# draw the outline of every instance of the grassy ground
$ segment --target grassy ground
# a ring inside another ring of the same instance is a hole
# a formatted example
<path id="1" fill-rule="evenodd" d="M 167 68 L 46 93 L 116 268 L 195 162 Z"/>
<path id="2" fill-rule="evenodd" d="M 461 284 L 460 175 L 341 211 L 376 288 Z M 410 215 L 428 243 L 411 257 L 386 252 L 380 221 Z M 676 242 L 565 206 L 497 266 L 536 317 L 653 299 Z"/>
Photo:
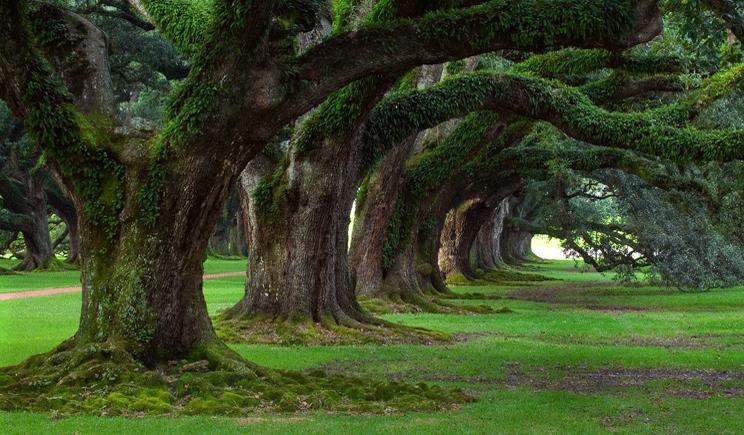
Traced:
<path id="1" fill-rule="evenodd" d="M 0 275 L 0 293 L 6 293 L 33 290 L 76 286 L 80 286 L 80 271 L 74 271 L 52 272 L 36 272 L 18 273 L 6 275 Z M 209 258 L 204 263 L 205 274 L 210 274 L 228 272 L 244 272 L 246 269 L 246 264 L 244 260 L 227 260 L 223 259 Z M 11 268 L 14 262 L 10 260 L 2 259 L 0 262 L 0 267 Z"/>
<path id="2" fill-rule="evenodd" d="M 452 412 L 379 416 L 299 414 L 283 415 L 260 415 L 246 420 L 208 417 L 127 419 L 91 417 L 53 418 L 40 414 L 0 413 L 0 433 L 243 433 L 248 432 L 285 433 L 516 433 L 738 433 L 744 423 L 744 287 L 692 295 L 654 287 L 619 288 L 609 277 L 576 271 L 572 261 L 558 261 L 533 266 L 534 272 L 560 280 L 512 286 L 494 285 L 455 288 L 458 293 L 485 293 L 490 299 L 477 302 L 497 308 L 509 307 L 514 313 L 481 315 L 403 314 L 386 316 L 387 320 L 454 333 L 459 341 L 441 346 L 400 345 L 386 346 L 282 347 L 258 345 L 234 346 L 244 356 L 265 366 L 300 370 L 319 367 L 335 372 L 380 378 L 430 382 L 464 387 L 480 396 L 479 401 Z M 0 302 L 0 365 L 13 364 L 34 353 L 47 350 L 74 332 L 78 318 L 80 295 L 64 295 Z M 211 313 L 234 303 L 242 294 L 243 277 L 234 277 L 205 282 L 205 292 Z"/>

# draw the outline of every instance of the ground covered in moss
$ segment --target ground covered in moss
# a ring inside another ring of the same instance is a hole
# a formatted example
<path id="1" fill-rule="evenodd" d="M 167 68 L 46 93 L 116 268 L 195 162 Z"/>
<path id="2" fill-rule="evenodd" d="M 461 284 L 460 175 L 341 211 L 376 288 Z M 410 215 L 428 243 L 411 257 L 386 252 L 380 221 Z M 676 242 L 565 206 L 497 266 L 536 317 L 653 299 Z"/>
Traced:
<path id="1" fill-rule="evenodd" d="M 202 415 L 244 416 L 262 412 L 335 411 L 355 413 L 392 413 L 416 410 L 452 409 L 473 399 L 461 390 L 422 383 L 414 384 L 394 381 L 365 379 L 339 374 L 329 374 L 320 370 L 292 371 L 263 368 L 249 362 L 226 348 L 216 351 L 208 348 L 194 361 L 173 361 L 165 366 L 146 369 L 114 343 L 76 345 L 70 340 L 51 352 L 35 356 L 19 365 L 0 370 L 0 410 L 50 412 L 56 415 L 88 414 L 105 416 Z"/>
<path id="2" fill-rule="evenodd" d="M 452 337 L 447 334 L 424 328 L 410 327 L 371 318 L 373 323 L 361 325 L 356 328 L 332 324 L 323 324 L 310 321 L 300 322 L 265 318 L 233 319 L 226 319 L 221 315 L 213 316 L 213 323 L 220 338 L 229 343 L 273 344 L 280 345 L 353 345 L 376 344 L 433 344 L 451 341 Z"/>
<path id="3" fill-rule="evenodd" d="M 451 335 L 454 340 L 437 345 L 403 344 L 330 345 L 314 346 L 254 344 L 230 344 L 235 353 L 272 373 L 299 372 L 309 377 L 319 369 L 330 378 L 373 379 L 365 382 L 395 381 L 410 386 L 422 383 L 444 389 L 460 388 L 478 399 L 449 409 L 410 411 L 343 411 L 342 407 L 284 413 L 267 404 L 243 415 L 171 414 L 167 417 L 141 413 L 104 417 L 92 411 L 58 418 L 50 412 L 0 412 L 0 432 L 11 434 L 45 433 L 84 434 L 119 433 L 239 434 L 244 433 L 304 434 L 393 433 L 420 434 L 465 433 L 616 433 L 639 434 L 679 433 L 712 434 L 738 433 L 744 425 L 744 288 L 717 289 L 704 293 L 686 293 L 642 283 L 628 288 L 606 276 L 576 268 L 573 261 L 537 263 L 516 271 L 555 279 L 541 282 L 490 283 L 452 288 L 457 295 L 483 295 L 476 303 L 496 309 L 509 308 L 509 314 L 397 313 L 380 316 L 388 322 L 438 331 Z M 18 364 L 33 354 L 47 351 L 74 333 L 79 318 L 80 294 L 0 301 L 0 366 Z M 211 314 L 234 305 L 243 295 L 244 277 L 228 277 L 205 282 L 205 294 Z M 183 363 L 169 369 L 173 375 L 207 378 L 209 372 L 182 372 Z M 472 299 L 447 299 L 451 304 L 475 304 Z M 215 398 L 230 390 L 225 388 L 208 393 Z M 168 387 L 175 404 L 184 399 Z"/>

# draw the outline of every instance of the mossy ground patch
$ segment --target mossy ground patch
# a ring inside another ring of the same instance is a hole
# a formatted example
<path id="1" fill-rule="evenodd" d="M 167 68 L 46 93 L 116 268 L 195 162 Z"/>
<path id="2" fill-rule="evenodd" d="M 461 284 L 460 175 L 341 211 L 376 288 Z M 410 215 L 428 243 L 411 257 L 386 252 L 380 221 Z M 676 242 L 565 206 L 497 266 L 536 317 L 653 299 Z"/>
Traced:
<path id="1" fill-rule="evenodd" d="M 253 318 L 228 319 L 221 315 L 217 315 L 213 320 L 216 331 L 223 340 L 230 343 L 244 343 L 294 345 L 334 345 L 349 344 L 354 345 L 377 344 L 429 344 L 452 341 L 450 335 L 422 328 L 410 327 L 377 320 L 374 324 L 360 324 L 356 327 L 340 326 L 331 321 L 321 322 L 287 320 L 283 319 Z"/>
<path id="2" fill-rule="evenodd" d="M 448 389 L 423 383 L 413 384 L 364 379 L 312 370 L 301 372 L 262 368 L 245 360 L 222 345 L 211 346 L 194 356 L 198 361 L 173 361 L 165 365 L 146 367 L 140 364 L 128 353 L 114 343 L 76 345 L 69 341 L 49 353 L 35 356 L 20 365 L 1 369 L 0 374 L 0 410 L 50 412 L 56 415 L 86 414 L 108 416 L 197 415 L 247 416 L 262 412 L 277 412 L 281 413 L 319 411 L 359 413 L 386 413 L 419 410 L 451 409 L 472 399 L 459 389 Z"/>

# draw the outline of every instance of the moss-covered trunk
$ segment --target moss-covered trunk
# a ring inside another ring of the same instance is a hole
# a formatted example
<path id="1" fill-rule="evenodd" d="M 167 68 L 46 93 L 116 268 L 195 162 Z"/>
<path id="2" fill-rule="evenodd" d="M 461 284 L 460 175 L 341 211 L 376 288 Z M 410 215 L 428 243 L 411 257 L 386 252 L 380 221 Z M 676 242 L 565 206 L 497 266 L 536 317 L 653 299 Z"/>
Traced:
<path id="1" fill-rule="evenodd" d="M 24 258 L 20 264 L 16 269 L 26 271 L 37 269 L 45 269 L 54 259 L 54 253 L 48 227 L 48 217 L 45 205 L 45 202 L 41 201 L 32 206 L 32 210 L 29 216 L 31 224 L 28 228 L 21 231 L 24 240 L 25 248 Z"/>
<path id="2" fill-rule="evenodd" d="M 91 231 L 83 226 L 81 265 L 83 292 L 83 305 L 79 330 L 75 338 L 83 343 L 90 342 L 115 341 L 146 363 L 186 358 L 200 346 L 215 338 L 210 322 L 202 292 L 202 263 L 204 247 L 191 246 L 192 250 L 184 250 L 179 242 L 174 243 L 164 238 L 161 231 L 144 229 L 139 225 L 133 224 L 123 227 L 117 241 L 107 242 L 108 247 L 102 247 L 101 241 L 90 236 Z"/>
<path id="3" fill-rule="evenodd" d="M 148 168 L 138 164 L 128 165 L 120 187 L 123 198 L 123 207 L 117 218 L 118 224 L 114 233 L 108 227 L 91 223 L 84 212 L 79 219 L 83 302 L 80 324 L 76 339 L 79 343 L 112 341 L 117 343 L 143 363 L 151 365 L 192 356 L 200 349 L 214 342 L 216 337 L 209 318 L 202 290 L 203 263 L 207 250 L 208 240 L 235 178 L 230 174 L 231 163 L 214 157 L 196 160 L 174 161 L 165 167 L 170 176 L 157 187 L 159 201 L 157 210 L 143 207 L 142 193 L 151 187 L 153 179 L 146 176 Z M 85 208 L 85 203 L 75 196 L 75 202 Z"/>
<path id="4" fill-rule="evenodd" d="M 383 284 L 373 296 L 392 299 L 414 304 L 428 308 L 434 307 L 429 299 L 424 296 L 428 293 L 445 293 L 449 292 L 437 263 L 437 257 L 440 245 L 439 238 L 447 211 L 451 208 L 452 203 L 458 201 L 463 187 L 458 181 L 452 181 L 443 185 L 436 197 L 430 196 L 421 200 L 419 204 L 413 205 L 417 209 L 416 216 L 408 233 L 405 238 L 406 242 L 394 255 L 392 266 L 384 270 Z"/>
<path id="5" fill-rule="evenodd" d="M 245 297 L 234 307 L 225 314 L 228 319 L 264 319 L 322 323 L 326 325 L 356 326 L 367 320 L 357 305 L 352 288 L 348 263 L 348 237 L 350 213 L 356 191 L 356 184 L 351 182 L 356 176 L 358 161 L 352 148 L 332 152 L 315 152 L 309 155 L 299 155 L 292 150 L 289 166 L 274 169 L 272 164 L 262 157 L 250 163 L 241 180 L 244 196 L 248 201 L 248 240 L 249 262 Z M 271 198 L 260 196 L 261 187 L 272 170 L 285 170 L 283 189 L 277 189 Z"/>
<path id="6" fill-rule="evenodd" d="M 349 257 L 352 275 L 352 280 L 356 294 L 373 297 L 379 290 L 382 284 L 383 274 L 383 252 L 389 224 L 394 211 L 406 161 L 416 140 L 410 139 L 387 154 L 370 177 L 361 187 L 357 199 Z"/>
<path id="7" fill-rule="evenodd" d="M 55 260 L 52 242 L 49 232 L 47 201 L 44 189 L 44 184 L 46 177 L 46 170 L 41 170 L 33 174 L 22 174 L 18 189 L 22 191 L 22 195 L 7 195 L 3 197 L 6 207 L 25 216 L 24 222 L 20 229 L 24 240 L 25 250 L 23 261 L 15 268 L 26 271 L 45 268 Z"/>
<path id="8" fill-rule="evenodd" d="M 501 256 L 506 263 L 516 265 L 520 264 L 529 259 L 534 255 L 531 249 L 532 234 L 523 230 L 518 226 L 510 223 L 509 219 L 528 219 L 531 210 L 529 202 L 524 197 L 516 197 L 510 199 L 509 211 L 500 238 L 499 245 Z"/>
<path id="9" fill-rule="evenodd" d="M 480 230 L 476 239 L 474 258 L 477 267 L 484 270 L 489 270 L 498 268 L 503 266 L 504 262 L 501 253 L 499 244 L 505 221 L 509 208 L 509 201 L 508 198 L 501 201 L 483 226 Z"/>
<path id="10" fill-rule="evenodd" d="M 232 193 L 222 210 L 212 235 L 209 241 L 208 254 L 215 256 L 235 257 L 247 255 L 247 248 L 245 244 L 245 239 L 243 217 L 240 203 L 239 194 L 236 188 L 236 192 Z"/>
<path id="11" fill-rule="evenodd" d="M 471 256 L 476 239 L 481 228 L 495 208 L 493 199 L 474 199 L 465 202 L 448 213 L 441 236 L 441 246 L 439 258 L 440 268 L 448 277 L 459 274 L 470 280 L 476 279 L 478 274 Z"/>

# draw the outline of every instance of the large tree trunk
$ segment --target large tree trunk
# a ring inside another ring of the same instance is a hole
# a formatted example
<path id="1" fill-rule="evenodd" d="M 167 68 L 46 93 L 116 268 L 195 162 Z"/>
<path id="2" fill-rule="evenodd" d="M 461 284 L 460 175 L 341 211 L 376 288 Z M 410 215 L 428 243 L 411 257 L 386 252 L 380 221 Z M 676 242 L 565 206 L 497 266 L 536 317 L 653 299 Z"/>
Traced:
<path id="1" fill-rule="evenodd" d="M 501 255 L 505 262 L 509 264 L 518 265 L 528 260 L 533 254 L 531 248 L 531 243 L 533 235 L 523 230 L 517 226 L 510 224 L 508 220 L 511 218 L 526 219 L 528 212 L 528 205 L 525 201 L 525 198 L 511 198 L 509 209 L 509 213 L 501 234 L 499 244 Z"/>
<path id="2" fill-rule="evenodd" d="M 231 257 L 247 256 L 247 249 L 245 242 L 243 215 L 241 212 L 241 200 L 238 192 L 239 188 L 235 192 L 231 194 L 221 213 L 214 231 L 209 241 L 208 255 Z"/>
<path id="3" fill-rule="evenodd" d="M 243 188 L 248 195 L 250 226 L 248 279 L 245 298 L 223 315 L 226 321 L 255 318 L 319 323 L 325 326 L 338 325 L 356 327 L 381 323 L 363 314 L 356 300 L 348 260 L 350 214 L 365 165 L 361 127 L 370 112 L 397 80 L 389 77 L 375 77 L 353 85 L 360 101 L 349 102 L 359 105 L 352 120 L 359 128 L 349 129 L 338 138 L 338 132 L 329 132 L 313 136 L 308 144 L 300 146 L 293 143 L 285 165 L 271 170 L 276 175 L 268 177 L 269 169 L 260 179 L 243 177 Z M 307 122 L 311 124 L 320 122 L 311 115 Z"/>
<path id="4" fill-rule="evenodd" d="M 50 181 L 51 185 L 49 183 L 46 190 L 48 202 L 53 211 L 63 220 L 68 231 L 69 249 L 67 256 L 67 262 L 74 264 L 79 263 L 79 242 L 80 238 L 77 213 L 72 202 L 69 198 L 69 194 L 64 193 L 60 183 Z"/>
<path id="5" fill-rule="evenodd" d="M 15 212 L 26 216 L 26 222 L 20 229 L 25 245 L 25 252 L 22 262 L 14 269 L 25 271 L 46 268 L 55 260 L 52 242 L 49 232 L 47 201 L 43 186 L 46 175 L 46 170 L 41 170 L 34 174 L 24 174 L 20 177 L 22 182 L 17 186 L 22 192 L 20 196 L 12 195 L 5 196 L 6 207 Z"/>
<path id="6" fill-rule="evenodd" d="M 469 280 L 477 279 L 477 273 L 471 263 L 471 251 L 477 235 L 485 220 L 494 211 L 494 207 L 489 200 L 472 199 L 451 210 L 447 215 L 443 231 L 441 235 L 442 247 L 439 253 L 439 261 L 441 270 L 449 277 L 458 274 Z"/>
<path id="7" fill-rule="evenodd" d="M 405 167 L 405 163 L 415 142 L 414 140 L 409 140 L 392 151 L 380 162 L 377 168 L 360 190 L 357 200 L 349 257 L 352 274 L 352 281 L 356 295 L 373 296 L 379 291 L 382 284 L 383 274 L 383 262 L 384 246 L 390 220 L 393 214 L 402 177 Z"/>
<path id="8" fill-rule="evenodd" d="M 441 263 L 440 266 L 448 277 L 458 274 L 470 280 L 478 278 L 478 270 L 487 271 L 497 266 L 499 259 L 492 253 L 497 249 L 495 241 L 503 223 L 503 212 L 501 206 L 504 202 L 498 195 L 484 200 L 471 200 L 454 209 L 448 214 L 446 224 L 441 236 L 442 242 L 439 259 Z"/>
<path id="9" fill-rule="evenodd" d="M 499 243 L 505 219 L 508 212 L 509 199 L 503 199 L 496 208 L 480 230 L 476 239 L 474 256 L 476 267 L 485 271 L 495 269 L 504 265 L 500 250 Z"/>
<path id="10" fill-rule="evenodd" d="M 443 226 L 446 213 L 451 207 L 452 202 L 458 201 L 463 186 L 456 180 L 447 183 L 439 189 L 438 195 L 425 198 L 418 203 L 412 205 L 417 211 L 405 243 L 396 253 L 391 267 L 384 270 L 383 285 L 372 296 L 397 300 L 416 305 L 426 309 L 437 308 L 425 295 L 433 292 L 444 293 L 450 292 L 444 283 L 436 260 L 439 247 L 439 235 Z"/>
<path id="11" fill-rule="evenodd" d="M 116 341 L 143 362 L 149 364 L 186 358 L 213 342 L 216 337 L 209 318 L 202 290 L 203 263 L 210 235 L 220 212 L 220 205 L 226 200 L 234 179 L 228 175 L 216 179 L 212 174 L 226 172 L 224 168 L 231 163 L 206 159 L 171 167 L 172 176 L 162 186 L 162 203 L 154 224 L 148 222 L 136 198 L 142 187 L 142 167 L 127 168 L 126 202 L 120 217 L 121 224 L 116 234 L 108 234 L 99 226 L 92 225 L 83 214 L 80 220 L 83 305 L 77 340 L 82 343 L 91 342 Z"/>
<path id="12" fill-rule="evenodd" d="M 301 156 L 292 151 L 290 166 L 287 170 L 287 191 L 280 193 L 287 196 L 267 199 L 276 202 L 276 206 L 260 202 L 256 189 L 274 167 L 263 158 L 254 160 L 243 174 L 241 184 L 248 203 L 249 222 L 248 226 L 249 262 L 245 297 L 225 315 L 229 319 L 257 317 L 270 319 L 356 326 L 368 321 L 357 305 L 351 285 L 347 252 L 350 213 L 356 191 L 356 185 L 347 181 L 355 178 L 359 162 L 353 147 L 328 153 L 316 152 Z"/>
<path id="13" fill-rule="evenodd" d="M 45 202 L 40 202 L 41 206 L 35 205 L 30 215 L 33 223 L 30 228 L 21 231 L 24 240 L 25 250 L 23 261 L 14 269 L 18 270 L 27 271 L 46 268 L 55 258 L 48 227 L 48 217 L 45 205 Z"/>

